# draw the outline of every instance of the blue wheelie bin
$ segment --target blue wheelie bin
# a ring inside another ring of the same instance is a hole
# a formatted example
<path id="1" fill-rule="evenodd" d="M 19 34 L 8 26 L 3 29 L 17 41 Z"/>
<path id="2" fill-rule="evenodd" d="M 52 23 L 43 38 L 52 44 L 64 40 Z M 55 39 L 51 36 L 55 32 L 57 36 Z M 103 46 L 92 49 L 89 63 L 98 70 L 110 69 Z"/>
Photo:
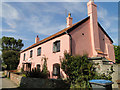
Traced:
<path id="1" fill-rule="evenodd" d="M 104 90 L 112 90 L 112 86 L 113 82 L 109 80 L 95 79 L 97 80 L 90 80 L 89 82 L 92 87 L 93 90 L 99 89 Z"/>

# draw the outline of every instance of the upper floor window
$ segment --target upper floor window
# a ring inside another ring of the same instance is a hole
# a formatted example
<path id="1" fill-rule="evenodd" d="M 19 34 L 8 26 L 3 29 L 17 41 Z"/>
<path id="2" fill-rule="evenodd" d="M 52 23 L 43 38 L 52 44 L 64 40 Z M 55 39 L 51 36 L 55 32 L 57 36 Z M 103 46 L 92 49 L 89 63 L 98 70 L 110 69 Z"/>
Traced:
<path id="1" fill-rule="evenodd" d="M 41 48 L 40 46 L 37 50 L 37 56 L 40 56 L 41 54 Z"/>
<path id="2" fill-rule="evenodd" d="M 58 40 L 54 42 L 53 45 L 53 52 L 60 52 L 60 40 Z"/>
<path id="3" fill-rule="evenodd" d="M 23 61 L 24 59 L 25 61 L 25 58 L 26 54 L 24 53 Z"/>
<path id="4" fill-rule="evenodd" d="M 30 58 L 31 58 L 33 54 L 33 50 L 31 50 L 30 53 Z"/>

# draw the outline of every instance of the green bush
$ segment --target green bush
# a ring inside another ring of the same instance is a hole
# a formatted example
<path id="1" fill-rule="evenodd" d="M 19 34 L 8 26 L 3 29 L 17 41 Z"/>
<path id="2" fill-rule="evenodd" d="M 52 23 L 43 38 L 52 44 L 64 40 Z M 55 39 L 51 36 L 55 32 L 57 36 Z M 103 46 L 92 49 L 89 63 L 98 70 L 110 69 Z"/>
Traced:
<path id="1" fill-rule="evenodd" d="M 41 74 L 41 72 L 36 70 L 36 68 L 33 68 L 35 69 L 31 69 L 33 70 L 29 72 L 25 72 L 26 77 L 31 77 L 36 78 L 40 78 Z"/>
<path id="2" fill-rule="evenodd" d="M 109 73 L 107 76 L 104 74 L 99 74 L 96 72 L 96 68 L 94 67 L 94 63 L 92 61 L 88 60 L 87 54 L 82 56 L 76 55 L 78 56 L 72 56 L 68 53 L 66 52 L 64 53 L 64 57 L 61 61 L 61 67 L 68 77 L 67 79 L 69 82 L 70 84 L 71 82 L 71 88 L 90 88 L 89 81 L 89 80 L 96 79 L 104 79 L 111 80 L 111 77 Z"/>
<path id="3" fill-rule="evenodd" d="M 42 71 L 40 71 L 40 69 L 33 68 L 32 71 L 28 72 L 22 72 L 26 75 L 23 75 L 27 77 L 38 78 L 44 78 L 45 79 L 49 77 L 49 72 L 47 68 L 47 58 L 45 57 L 41 59 L 44 60 Z"/>
<path id="4" fill-rule="evenodd" d="M 39 78 L 44 78 L 44 79 L 48 78 L 49 74 L 50 73 L 45 73 L 41 71 L 39 71 L 35 68 L 33 69 L 31 70 L 33 71 L 27 72 L 29 71 L 24 72 L 23 76 L 24 75 L 26 77 Z"/>
<path id="5" fill-rule="evenodd" d="M 120 46 L 114 45 L 115 57 L 116 63 L 120 64 Z"/>

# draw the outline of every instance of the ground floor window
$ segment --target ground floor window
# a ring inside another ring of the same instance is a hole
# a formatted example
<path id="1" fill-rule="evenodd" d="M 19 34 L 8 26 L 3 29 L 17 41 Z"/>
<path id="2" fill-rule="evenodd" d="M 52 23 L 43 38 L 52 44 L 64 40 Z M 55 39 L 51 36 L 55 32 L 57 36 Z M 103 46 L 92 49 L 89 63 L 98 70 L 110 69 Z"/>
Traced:
<path id="1" fill-rule="evenodd" d="M 53 64 L 53 76 L 59 76 L 60 74 L 60 64 L 56 63 L 57 64 Z"/>

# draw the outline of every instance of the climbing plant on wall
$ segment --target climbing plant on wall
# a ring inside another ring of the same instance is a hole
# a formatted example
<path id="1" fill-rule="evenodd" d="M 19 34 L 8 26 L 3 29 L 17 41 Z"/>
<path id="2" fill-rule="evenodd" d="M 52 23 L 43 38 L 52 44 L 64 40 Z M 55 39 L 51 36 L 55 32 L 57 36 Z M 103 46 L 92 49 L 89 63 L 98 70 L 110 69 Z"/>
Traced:
<path id="1" fill-rule="evenodd" d="M 47 66 L 47 59 L 48 59 L 45 55 L 42 59 L 43 63 L 42 68 L 42 72 L 44 76 L 44 77 L 48 77 L 49 72 Z"/>

